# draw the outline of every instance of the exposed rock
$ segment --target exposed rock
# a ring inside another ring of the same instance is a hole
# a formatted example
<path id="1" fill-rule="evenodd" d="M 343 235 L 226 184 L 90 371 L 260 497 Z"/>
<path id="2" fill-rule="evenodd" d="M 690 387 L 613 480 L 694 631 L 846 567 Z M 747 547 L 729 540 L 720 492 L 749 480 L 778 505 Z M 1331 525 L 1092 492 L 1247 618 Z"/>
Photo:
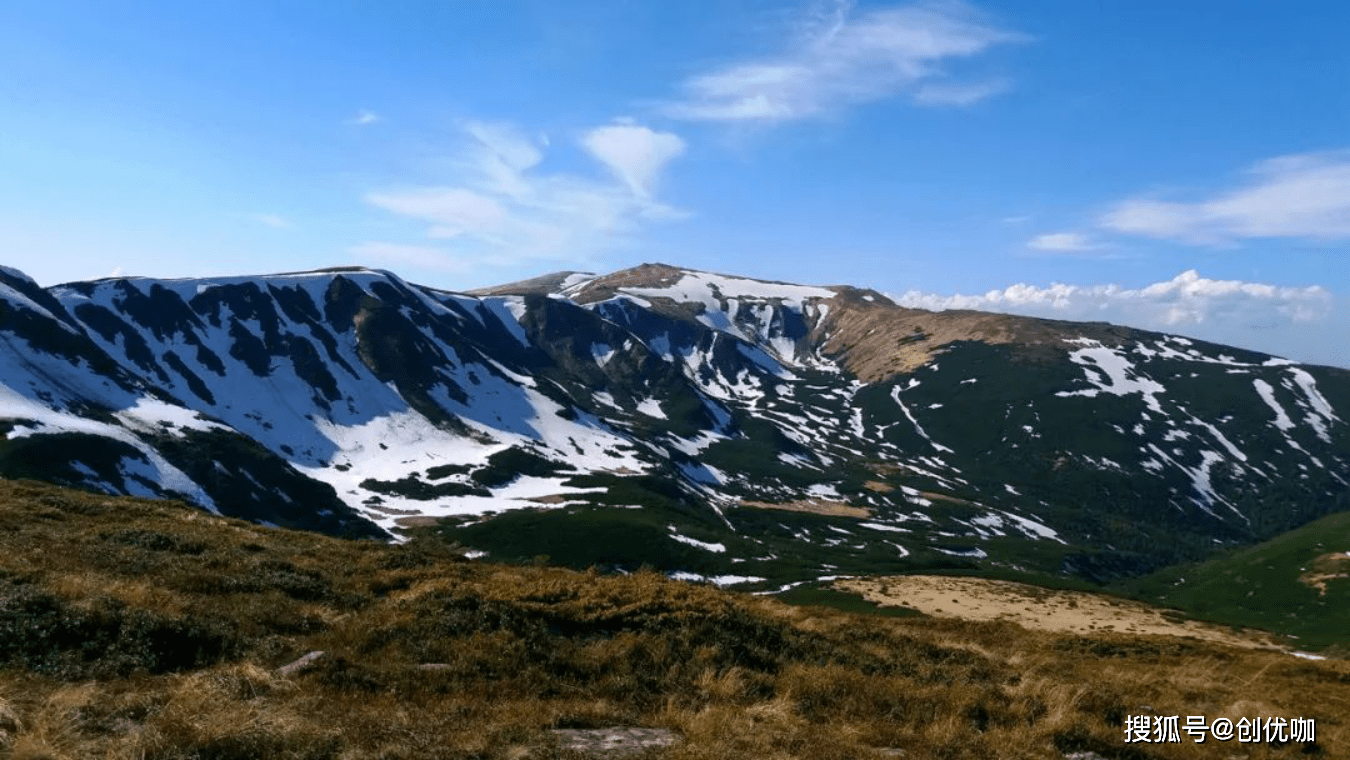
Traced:
<path id="1" fill-rule="evenodd" d="M 284 677 L 290 677 L 303 672 L 313 667 L 326 653 L 322 651 L 313 651 L 292 662 L 279 668 L 275 671 L 277 676 Z"/>
<path id="2" fill-rule="evenodd" d="M 664 729 L 628 727 L 612 727 L 599 729 L 559 729 L 552 731 L 562 749 L 582 752 L 597 758 L 622 758 L 634 755 L 646 749 L 670 746 L 680 740 L 677 733 Z"/>

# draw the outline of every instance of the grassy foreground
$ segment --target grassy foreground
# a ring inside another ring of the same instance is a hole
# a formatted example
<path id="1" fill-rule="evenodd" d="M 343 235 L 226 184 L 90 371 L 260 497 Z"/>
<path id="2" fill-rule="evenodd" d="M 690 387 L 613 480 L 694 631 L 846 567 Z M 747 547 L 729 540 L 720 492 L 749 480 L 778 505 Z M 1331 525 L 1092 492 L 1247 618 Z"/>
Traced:
<path id="1" fill-rule="evenodd" d="M 626 725 L 674 729 L 685 741 L 642 758 L 867 758 L 896 747 L 908 758 L 1051 758 L 1087 750 L 1105 758 L 1350 757 L 1350 661 L 1312 661 L 1177 638 L 1036 633 L 1008 623 L 862 615 L 821 607 L 802 607 L 668 580 L 653 572 L 622 576 L 467 561 L 433 539 L 392 546 L 254 526 L 171 503 L 91 495 L 28 482 L 0 481 L 0 758 L 407 760 L 426 758 L 567 758 L 548 730 Z M 1281 746 L 1228 743 L 1125 744 L 1126 715 L 1315 718 L 1316 743 Z M 284 676 L 277 669 L 312 651 L 325 652 L 309 668 Z"/>

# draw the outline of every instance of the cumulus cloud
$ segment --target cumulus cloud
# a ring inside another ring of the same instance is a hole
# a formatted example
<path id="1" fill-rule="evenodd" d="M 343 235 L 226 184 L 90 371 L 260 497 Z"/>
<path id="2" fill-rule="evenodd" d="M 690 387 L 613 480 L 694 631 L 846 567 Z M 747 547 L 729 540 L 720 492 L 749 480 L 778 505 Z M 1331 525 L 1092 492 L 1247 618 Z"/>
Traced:
<path id="1" fill-rule="evenodd" d="M 1246 180 L 1237 187 L 1203 199 L 1182 201 L 1135 197 L 1117 204 L 1100 218 L 1101 227 L 1119 233 L 1202 244 L 1226 243 L 1252 238 L 1350 239 L 1350 151 L 1338 151 L 1290 155 L 1266 160 L 1246 170 Z"/>
<path id="2" fill-rule="evenodd" d="M 1321 286 L 1285 287 L 1234 280 L 1215 280 L 1202 277 L 1194 270 L 1187 270 L 1173 278 L 1136 289 L 1124 288 L 1115 284 L 1075 285 L 1056 283 L 1044 287 L 1021 283 L 975 295 L 942 295 L 912 291 L 892 299 L 901 305 L 935 310 L 972 309 L 1021 313 L 1062 318 L 1102 318 L 1101 313 L 1130 317 L 1121 324 L 1158 327 L 1201 324 L 1215 317 L 1244 312 L 1264 318 L 1273 315 L 1293 321 L 1313 321 L 1325 317 L 1331 304 L 1331 294 Z"/>
<path id="3" fill-rule="evenodd" d="M 425 237 L 443 241 L 447 255 L 498 265 L 537 260 L 586 261 L 595 254 L 622 241 L 650 222 L 682 217 L 683 212 L 654 198 L 660 173 L 684 148 L 679 136 L 628 123 L 596 128 L 583 134 L 580 146 L 616 179 L 611 180 L 540 170 L 549 144 L 545 138 L 528 136 L 509 123 L 470 122 L 464 125 L 465 145 L 454 157 L 452 175 L 445 184 L 397 187 L 369 192 L 364 198 L 369 205 L 426 224 Z M 433 256 L 439 249 L 414 247 L 419 255 Z"/>
<path id="4" fill-rule="evenodd" d="M 1050 252 L 1081 252 L 1093 250 L 1100 248 L 1099 244 L 1093 242 L 1086 234 L 1077 232 L 1059 232 L 1039 235 L 1032 238 L 1027 242 L 1027 247 L 1036 250 Z"/>
<path id="5" fill-rule="evenodd" d="M 1132 289 L 1113 284 L 1076 285 L 1056 283 L 1045 286 L 1021 283 L 975 295 L 945 295 L 912 291 L 891 298 L 903 306 L 933 310 L 972 309 L 1061 319 L 1106 321 L 1139 328 L 1182 332 L 1193 337 L 1285 355 L 1301 351 L 1303 356 L 1325 361 L 1334 358 L 1325 352 L 1325 332 L 1334 326 L 1332 293 L 1320 286 L 1290 287 L 1235 280 L 1219 280 L 1202 277 L 1194 270 L 1187 270 L 1171 279 Z M 1340 356 L 1337 361 L 1346 363 L 1350 356 Z"/>
<path id="6" fill-rule="evenodd" d="M 872 102 L 908 93 L 916 104 L 934 106 L 967 106 L 1008 89 L 1007 82 L 959 82 L 943 66 L 950 60 L 974 57 L 994 46 L 1028 39 L 1023 35 L 997 28 L 985 22 L 970 6 L 955 0 L 873 10 L 855 15 L 849 2 L 836 2 L 828 12 L 813 11 L 795 40 L 776 56 L 742 61 L 691 77 L 683 83 L 683 97 L 665 108 L 670 116 L 691 120 L 734 122 L 779 122 L 812 117 L 854 104 Z"/>

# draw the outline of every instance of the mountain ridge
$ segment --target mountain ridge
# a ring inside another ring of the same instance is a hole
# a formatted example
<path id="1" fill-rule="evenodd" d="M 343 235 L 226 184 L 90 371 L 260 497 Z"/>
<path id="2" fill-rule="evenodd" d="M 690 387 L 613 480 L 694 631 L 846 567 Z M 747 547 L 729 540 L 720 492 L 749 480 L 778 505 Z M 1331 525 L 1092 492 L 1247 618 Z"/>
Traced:
<path id="1" fill-rule="evenodd" d="M 111 492 L 171 496 L 267 522 L 373 537 L 440 520 L 451 537 L 509 557 L 553 553 L 501 533 L 515 521 L 538 520 L 563 536 L 600 523 L 614 541 L 582 555 L 563 546 L 570 561 L 624 567 L 656 558 L 665 569 L 749 584 L 791 582 L 848 568 L 894 571 L 952 561 L 1105 579 L 1204 554 L 1204 546 L 1256 541 L 1345 506 L 1350 475 L 1350 373 L 1133 328 L 982 313 L 909 310 L 866 288 L 804 286 L 649 264 L 604 275 L 564 272 L 464 294 L 415 285 L 386 270 L 348 267 L 260 276 L 174 279 L 112 278 L 41 288 L 15 270 L 0 271 L 0 335 L 5 362 L 1 472 Z M 866 521 L 755 507 L 815 502 L 864 510 Z"/>

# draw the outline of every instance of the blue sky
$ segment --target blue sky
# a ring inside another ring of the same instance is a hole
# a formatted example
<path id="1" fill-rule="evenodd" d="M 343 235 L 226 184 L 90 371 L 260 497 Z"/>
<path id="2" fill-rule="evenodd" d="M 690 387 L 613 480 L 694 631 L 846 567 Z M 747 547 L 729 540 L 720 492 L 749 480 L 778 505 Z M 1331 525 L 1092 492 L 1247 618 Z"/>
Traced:
<path id="1" fill-rule="evenodd" d="M 925 308 L 973 307 L 1162 329 L 1319 362 L 1350 366 L 1350 44 L 1350 6 L 1331 0 L 1277 3 L 1252 0 L 931 3 L 723 0 L 694 2 L 489 0 L 105 2 L 9 0 L 0 12 L 0 258 L 46 284 L 118 273 L 167 277 L 269 272 L 358 263 L 392 269 L 411 281 L 460 290 L 565 269 L 606 271 L 649 261 L 797 282 L 866 285 Z"/>

